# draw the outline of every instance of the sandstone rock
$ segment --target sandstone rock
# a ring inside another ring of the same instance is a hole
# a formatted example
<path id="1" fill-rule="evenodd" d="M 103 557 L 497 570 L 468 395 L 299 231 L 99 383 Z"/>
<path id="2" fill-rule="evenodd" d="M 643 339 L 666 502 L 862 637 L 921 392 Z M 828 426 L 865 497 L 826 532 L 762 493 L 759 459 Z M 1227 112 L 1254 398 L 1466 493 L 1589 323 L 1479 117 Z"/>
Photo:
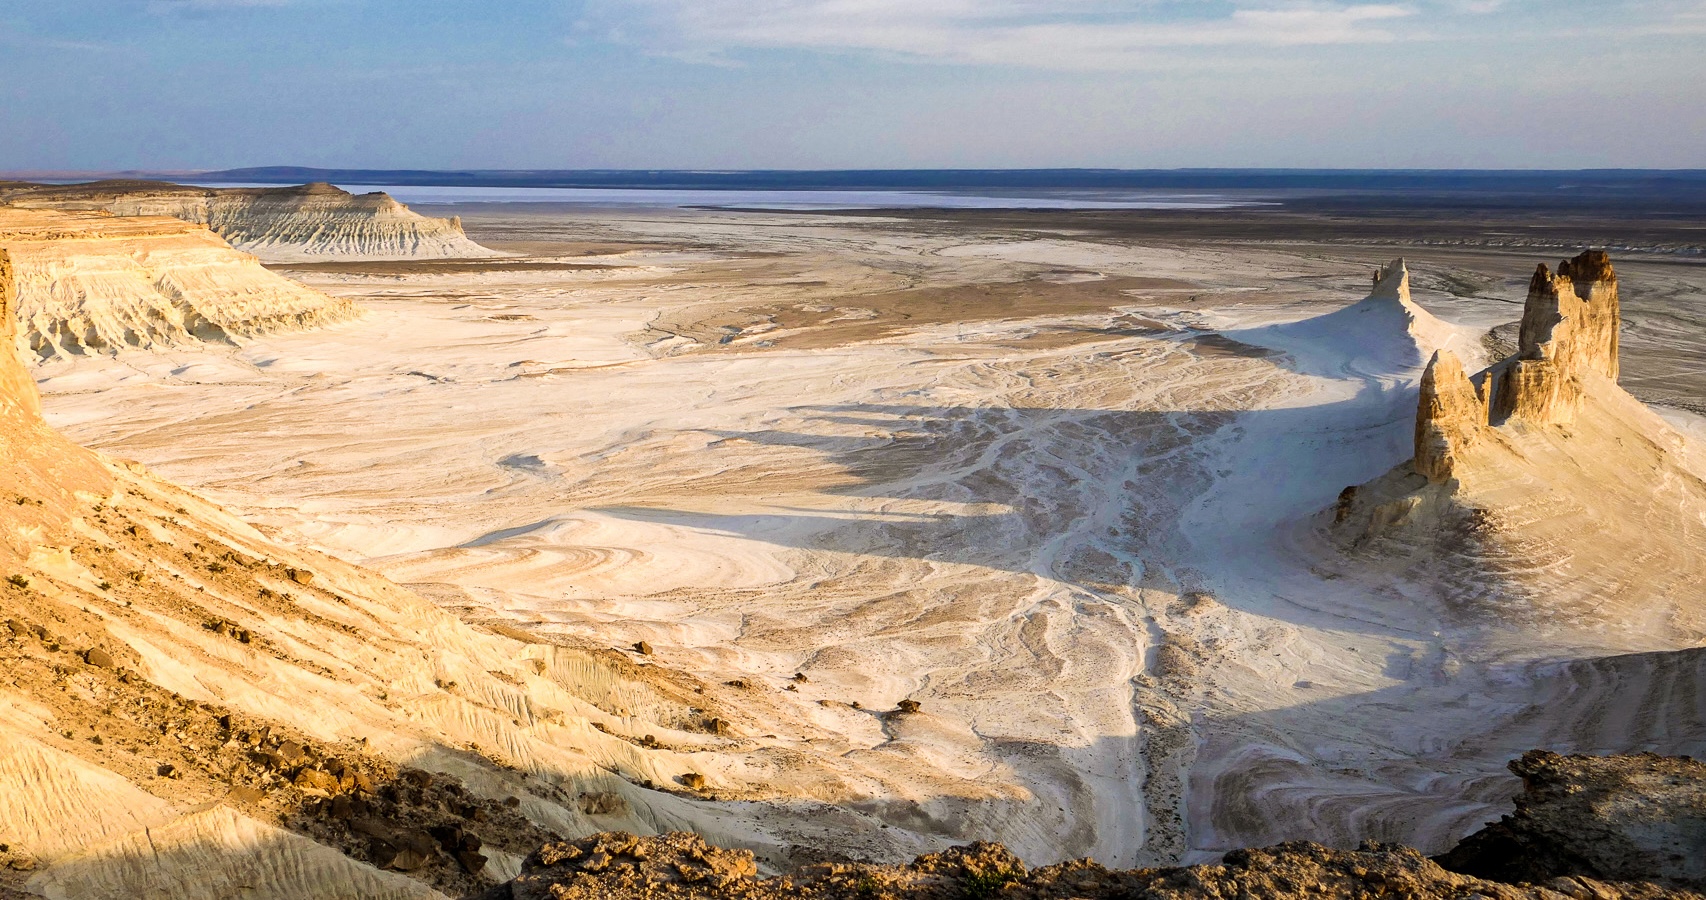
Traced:
<path id="1" fill-rule="evenodd" d="M 579 797 L 580 810 L 587 815 L 608 815 L 618 813 L 626 810 L 627 804 L 620 794 L 613 792 L 582 792 Z"/>
<path id="2" fill-rule="evenodd" d="M 1561 263 L 1555 276 L 1542 264 L 1532 278 L 1521 324 L 1517 357 L 1495 366 L 1497 376 L 1491 401 L 1491 419 L 1496 425 L 1514 417 L 1536 424 L 1566 424 L 1573 421 L 1581 403 L 1583 378 L 1595 375 L 1615 381 L 1619 373 L 1619 349 L 1620 305 L 1616 278 L 1607 253 L 1588 251 Z"/>
<path id="3" fill-rule="evenodd" d="M 99 668 L 112 669 L 117 664 L 111 654 L 99 647 L 87 649 L 84 654 L 85 661 L 88 665 Z"/>
<path id="4" fill-rule="evenodd" d="M 918 702 L 910 699 L 900 700 L 897 706 L 897 711 L 904 714 L 911 714 L 920 712 L 922 705 Z"/>
<path id="5" fill-rule="evenodd" d="M 696 834 L 674 833 L 639 839 L 625 833 L 603 833 L 573 843 L 548 844 L 527 859 L 518 878 L 481 895 L 479 900 L 806 900 L 1130 900 L 1201 900 L 1243 898 L 1273 899 L 1402 897 L 1411 900 L 1557 900 L 1560 894 L 1612 900 L 1698 897 L 1647 884 L 1607 883 L 1584 877 L 1560 886 L 1571 891 L 1496 883 L 1447 871 L 1411 849 L 1370 843 L 1349 852 L 1298 841 L 1264 849 L 1232 851 L 1218 864 L 1179 868 L 1112 871 L 1089 860 L 1076 860 L 1032 871 L 1000 844 L 977 843 L 920 857 L 908 866 L 824 863 L 772 878 L 759 879 L 751 853 L 714 848 Z"/>
<path id="6" fill-rule="evenodd" d="M 297 787 L 321 791 L 328 795 L 335 794 L 339 789 L 339 782 L 337 778 L 325 772 L 310 768 L 303 768 L 292 781 Z"/>
<path id="7" fill-rule="evenodd" d="M 1645 754 L 1605 757 L 1567 756 L 1534 750 L 1509 765 L 1523 779 L 1524 793 L 1516 799 L 1516 811 L 1467 838 L 1437 860 L 1449 869 L 1487 879 L 1540 883 L 1567 877 L 1619 880 L 1649 880 L 1706 891 L 1706 762 Z"/>
<path id="8" fill-rule="evenodd" d="M 642 655 L 648 656 L 653 655 L 653 647 L 646 641 L 642 640 L 635 643 L 633 646 L 634 651 Z"/>
<path id="9" fill-rule="evenodd" d="M 702 774 L 689 772 L 680 776 L 680 781 L 683 786 L 691 790 L 703 790 L 706 785 L 706 780 Z"/>
<path id="10" fill-rule="evenodd" d="M 1487 427 L 1488 415 L 1487 404 L 1465 373 L 1457 356 L 1447 349 L 1434 353 L 1423 375 L 1414 436 L 1416 470 L 1434 483 L 1450 481 L 1460 455 L 1480 438 L 1481 431 Z M 1341 506 L 1347 500 L 1341 494 Z"/>

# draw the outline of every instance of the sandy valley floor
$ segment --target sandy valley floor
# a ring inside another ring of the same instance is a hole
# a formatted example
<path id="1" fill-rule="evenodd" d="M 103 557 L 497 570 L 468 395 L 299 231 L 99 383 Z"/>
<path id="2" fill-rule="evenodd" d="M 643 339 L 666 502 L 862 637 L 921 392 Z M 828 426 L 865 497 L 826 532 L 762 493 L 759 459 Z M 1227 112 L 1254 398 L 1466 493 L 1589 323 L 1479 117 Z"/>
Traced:
<path id="1" fill-rule="evenodd" d="M 717 684 L 743 749 L 717 758 L 728 825 L 889 859 L 961 839 L 997 838 L 1034 863 L 1087 854 L 1119 866 L 1198 858 L 1221 849 L 1307 836 L 1339 845 L 1373 837 L 1439 850 L 1495 815 L 1516 789 L 1503 763 L 1532 746 L 1706 754 L 1701 727 L 1639 721 L 1642 664 L 1576 661 L 1702 643 L 1685 629 L 1609 628 L 1452 612 L 1422 584 L 1379 585 L 1308 549 L 1311 523 L 1345 486 L 1369 480 L 1410 455 L 1415 380 L 1427 355 L 1400 318 L 1377 314 L 1304 322 L 1360 301 L 1387 248 L 1122 240 L 1091 232 L 869 217 L 713 212 L 531 212 L 464 210 L 473 238 L 518 255 L 498 261 L 304 264 L 283 273 L 369 309 L 365 318 L 323 330 L 218 347 L 52 362 L 38 369 L 49 420 L 78 442 L 143 462 L 291 539 L 369 564 L 473 619 L 565 634 L 598 646 L 652 645 L 651 659 Z M 1696 327 L 1706 283 L 1700 266 L 1618 260 L 1627 287 L 1626 387 L 1683 408 L 1706 396 Z M 1412 256 L 1417 301 L 1459 329 L 1442 338 L 1472 360 L 1486 353 L 1486 331 L 1517 317 L 1528 271 L 1557 253 L 1439 250 Z M 884 718 L 903 698 L 921 703 L 922 715 Z"/>

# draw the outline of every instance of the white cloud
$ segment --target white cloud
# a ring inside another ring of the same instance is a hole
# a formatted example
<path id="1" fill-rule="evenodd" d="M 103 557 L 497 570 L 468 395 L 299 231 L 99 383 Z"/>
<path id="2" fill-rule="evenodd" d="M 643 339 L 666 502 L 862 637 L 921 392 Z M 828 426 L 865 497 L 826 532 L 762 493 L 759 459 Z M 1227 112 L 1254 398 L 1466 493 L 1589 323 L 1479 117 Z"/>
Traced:
<path id="1" fill-rule="evenodd" d="M 1417 13 L 1411 4 L 1294 2 L 1242 6 L 1210 16 L 1206 4 L 1139 0 L 732 0 L 599 0 L 593 24 L 612 34 L 637 35 L 658 52 L 710 61 L 730 51 L 756 48 L 873 51 L 929 61 L 1074 69 L 1115 69 L 1137 67 L 1158 51 L 1196 47 L 1267 47 L 1386 42 L 1401 36 L 1392 26 Z"/>

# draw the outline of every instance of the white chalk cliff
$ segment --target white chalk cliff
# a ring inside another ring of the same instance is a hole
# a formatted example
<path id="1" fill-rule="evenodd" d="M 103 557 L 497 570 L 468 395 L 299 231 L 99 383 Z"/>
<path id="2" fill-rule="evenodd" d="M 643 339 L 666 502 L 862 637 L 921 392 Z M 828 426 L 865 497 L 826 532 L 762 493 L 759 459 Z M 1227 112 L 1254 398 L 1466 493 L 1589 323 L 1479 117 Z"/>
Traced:
<path id="1" fill-rule="evenodd" d="M 168 216 L 207 226 L 237 248 L 269 262 L 364 259 L 374 260 L 490 257 L 500 255 L 468 239 L 458 218 L 437 218 L 420 215 L 381 191 L 356 196 L 326 183 L 278 188 L 205 188 L 154 182 L 112 181 L 72 185 L 0 184 L 0 203 L 22 208 L 103 211 L 122 216 Z"/>
<path id="2" fill-rule="evenodd" d="M 1470 613 L 1536 621 L 1551 627 L 1596 629 L 1604 626 L 1683 639 L 1706 634 L 1706 605 L 1697 601 L 1706 582 L 1706 463 L 1699 448 L 1617 385 L 1619 304 L 1615 271 L 1605 253 L 1587 252 L 1562 263 L 1555 274 L 1542 265 L 1530 282 L 1518 353 L 1472 375 L 1449 349 L 1435 352 L 1422 378 L 1416 421 L 1414 458 L 1371 483 L 1346 489 L 1332 517 L 1333 538 L 1354 552 L 1419 569 L 1437 568 L 1449 602 Z"/>
<path id="3" fill-rule="evenodd" d="M 149 216 L 122 217 L 95 213 L 0 208 L 0 246 L 11 253 L 17 287 L 12 309 L 18 324 L 17 342 L 26 356 L 40 358 L 199 341 L 225 341 L 266 332 L 314 327 L 353 318 L 359 311 L 352 302 L 315 291 L 264 268 L 255 257 L 235 250 L 208 228 L 172 218 Z"/>

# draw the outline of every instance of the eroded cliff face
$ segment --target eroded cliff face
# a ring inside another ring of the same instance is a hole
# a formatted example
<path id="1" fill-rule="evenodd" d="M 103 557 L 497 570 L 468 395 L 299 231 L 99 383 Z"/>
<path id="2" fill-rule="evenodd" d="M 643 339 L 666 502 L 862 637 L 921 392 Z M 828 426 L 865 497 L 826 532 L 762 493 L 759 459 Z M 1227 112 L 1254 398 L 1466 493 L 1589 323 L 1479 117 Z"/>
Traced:
<path id="1" fill-rule="evenodd" d="M 267 270 L 254 257 L 236 251 L 206 227 L 171 218 L 0 208 L 0 245 L 10 253 L 16 286 L 12 308 L 18 325 L 17 342 L 27 356 L 40 358 L 199 341 L 223 341 L 267 332 L 315 327 L 353 318 L 360 311 L 348 300 L 330 297 Z"/>
<path id="2" fill-rule="evenodd" d="M 1459 359 L 1449 350 L 1439 350 L 1431 359 L 1421 380 L 1415 438 L 1415 470 L 1436 484 L 1451 479 L 1461 455 L 1478 440 L 1487 424 L 1487 404 L 1485 398 L 1467 376 Z"/>
<path id="3" fill-rule="evenodd" d="M 1516 417 L 1535 424 L 1569 424 L 1580 410 L 1587 381 L 1594 378 L 1617 379 L 1620 310 L 1616 276 L 1605 252 L 1589 251 L 1561 263 L 1557 275 L 1540 265 L 1531 281 L 1520 328 L 1518 354 L 1491 369 L 1486 378 L 1492 383 L 1491 414 L 1495 424 Z"/>
<path id="4" fill-rule="evenodd" d="M 1589 390 L 1601 393 L 1617 390 L 1620 309 L 1616 276 L 1607 253 L 1590 250 L 1560 264 L 1557 275 L 1540 265 L 1531 281 L 1521 321 L 1518 352 L 1469 379 L 1455 355 L 1446 350 L 1434 356 L 1423 375 L 1416 432 L 1415 470 L 1437 483 L 1450 480 L 1469 446 L 1482 437 L 1482 428 L 1519 420 L 1532 426 L 1567 425 L 1575 421 Z"/>
<path id="5" fill-rule="evenodd" d="M 432 218 L 416 213 L 381 191 L 358 196 L 324 183 L 278 188 L 203 188 L 152 182 L 111 181 L 77 185 L 0 184 L 0 202 L 20 208 L 102 211 L 122 216 L 168 216 L 207 226 L 237 248 L 272 263 L 338 259 L 403 259 L 488 257 L 498 255 L 468 239 L 458 218 Z"/>
<path id="6" fill-rule="evenodd" d="M 1460 612 L 1548 626 L 1599 628 L 1611 622 L 1654 643 L 1706 637 L 1706 611 L 1692 600 L 1706 585 L 1700 551 L 1706 550 L 1706 460 L 1702 451 L 1617 385 L 1619 306 L 1616 274 L 1606 254 L 1589 251 L 1562 263 L 1556 274 L 1541 266 L 1530 283 L 1517 353 L 1471 376 L 1450 351 L 1436 352 L 1422 375 L 1415 427 L 1414 457 L 1375 481 L 1345 489 L 1326 530 L 1333 541 L 1360 558 L 1363 570 L 1403 572 L 1404 577 L 1438 585 L 1447 605 Z"/>

